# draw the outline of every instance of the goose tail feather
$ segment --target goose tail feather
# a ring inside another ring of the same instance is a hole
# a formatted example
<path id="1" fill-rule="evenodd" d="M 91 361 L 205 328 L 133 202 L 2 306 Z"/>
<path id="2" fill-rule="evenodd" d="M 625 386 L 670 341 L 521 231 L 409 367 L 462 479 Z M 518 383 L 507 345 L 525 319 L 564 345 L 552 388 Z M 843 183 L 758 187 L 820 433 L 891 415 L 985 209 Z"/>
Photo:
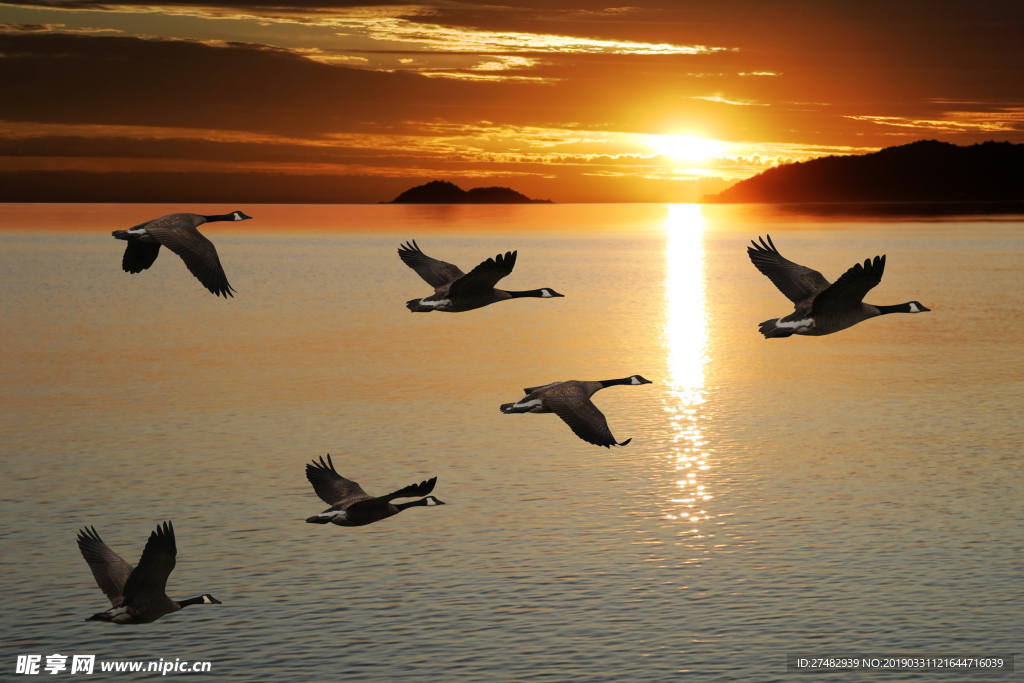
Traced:
<path id="1" fill-rule="evenodd" d="M 433 308 L 429 306 L 425 306 L 421 305 L 421 299 L 414 299 L 406 302 L 407 308 L 412 312 L 429 312 L 433 310 Z"/>
<path id="2" fill-rule="evenodd" d="M 780 328 L 775 325 L 779 319 L 777 318 L 760 323 L 759 328 L 760 333 L 767 339 L 772 338 L 783 338 L 791 336 L 794 332 L 792 328 Z"/>

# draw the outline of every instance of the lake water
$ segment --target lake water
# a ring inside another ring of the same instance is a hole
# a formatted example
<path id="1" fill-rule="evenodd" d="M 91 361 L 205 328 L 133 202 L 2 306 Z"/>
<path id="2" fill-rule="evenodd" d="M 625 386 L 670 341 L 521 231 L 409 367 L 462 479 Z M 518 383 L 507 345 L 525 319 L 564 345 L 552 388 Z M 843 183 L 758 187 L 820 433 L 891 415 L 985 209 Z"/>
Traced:
<path id="1" fill-rule="evenodd" d="M 1024 334 L 1024 222 L 1018 217 L 916 219 L 800 215 L 767 208 L 687 205 L 469 207 L 0 205 L 0 371 L 2 671 L 14 672 L 16 654 L 95 654 L 98 660 L 207 660 L 213 672 L 191 678 L 230 681 L 666 681 L 692 672 L 716 680 L 763 682 L 786 679 L 786 654 L 1004 654 L 1022 651 L 1024 572 Z M 791 304 L 749 263 L 744 246 L 769 231 L 782 254 L 833 279 L 856 262 L 886 252 L 888 272 L 866 300 L 880 305 L 920 300 L 932 313 L 884 316 L 830 337 L 763 340 L 756 323 L 791 312 Z M 134 565 L 157 522 L 173 519 L 180 553 L 167 592 L 178 599 L 210 592 L 224 604 L 192 607 L 147 626 L 121 627 L 82 620 L 108 606 L 74 543 L 77 529 L 92 524 L 113 549 Z M 131 277 L 119 269 L 123 245 L 108 233 L 175 210 L 217 213 L 244 209 L 255 221 L 206 226 L 238 296 L 228 301 L 209 295 L 167 249 L 149 271 Z M 403 302 L 431 291 L 395 254 L 400 241 L 415 238 L 426 253 L 468 269 L 499 252 L 518 249 L 517 269 L 500 285 L 510 289 L 554 288 L 566 298 L 517 300 L 462 314 L 411 315 Z M 304 464 L 328 452 L 340 471 L 376 496 L 435 475 L 443 507 L 421 508 L 364 528 L 307 525 L 304 518 L 325 508 L 304 478 Z M 500 415 L 498 405 L 521 397 L 523 387 L 568 379 L 610 379 L 641 373 L 655 384 L 605 389 L 594 397 L 624 447 L 608 450 L 583 443 L 554 415 Z M 816 680 L 876 680 L 858 673 L 823 675 Z M 936 674 L 918 672 L 898 679 L 935 680 Z"/>

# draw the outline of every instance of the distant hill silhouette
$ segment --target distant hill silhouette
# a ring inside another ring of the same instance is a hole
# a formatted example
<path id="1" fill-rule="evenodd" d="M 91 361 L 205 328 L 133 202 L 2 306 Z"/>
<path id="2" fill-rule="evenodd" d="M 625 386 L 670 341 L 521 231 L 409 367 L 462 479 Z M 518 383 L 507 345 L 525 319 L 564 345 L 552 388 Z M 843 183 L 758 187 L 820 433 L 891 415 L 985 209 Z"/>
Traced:
<path id="1" fill-rule="evenodd" d="M 488 187 L 474 188 L 467 191 L 450 182 L 444 181 L 432 181 L 423 185 L 417 186 L 403 192 L 395 199 L 386 203 L 399 204 L 513 204 L 536 203 L 552 203 L 551 200 L 543 200 L 531 199 L 520 193 L 506 187 Z"/>
<path id="2" fill-rule="evenodd" d="M 859 202 L 1024 201 L 1024 144 L 991 141 L 970 146 L 962 146 L 931 140 L 923 140 L 863 155 L 826 157 L 775 167 L 735 185 L 716 195 L 707 195 L 701 200 L 707 203 Z"/>

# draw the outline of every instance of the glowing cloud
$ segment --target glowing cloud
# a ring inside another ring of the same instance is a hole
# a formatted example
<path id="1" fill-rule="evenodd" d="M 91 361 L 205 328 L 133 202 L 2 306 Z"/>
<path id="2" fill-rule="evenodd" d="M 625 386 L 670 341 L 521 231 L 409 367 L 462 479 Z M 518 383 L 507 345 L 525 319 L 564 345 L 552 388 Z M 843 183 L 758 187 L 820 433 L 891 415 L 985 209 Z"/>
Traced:
<path id="1" fill-rule="evenodd" d="M 1017 130 L 1005 120 L 974 121 L 913 119 L 893 116 L 855 116 L 849 115 L 843 117 L 849 119 L 868 122 L 895 127 L 953 132 L 1002 131 L 1012 131 Z M 972 117 L 997 119 L 1002 117 L 997 114 L 989 114 L 960 112 L 961 116 L 967 114 Z M 1020 120 L 1024 117 L 1014 118 L 1008 120 Z"/>
<path id="2" fill-rule="evenodd" d="M 741 106 L 770 106 L 767 104 L 760 104 L 752 102 L 748 102 L 729 100 L 720 96 L 693 96 L 689 99 L 695 99 Z"/>

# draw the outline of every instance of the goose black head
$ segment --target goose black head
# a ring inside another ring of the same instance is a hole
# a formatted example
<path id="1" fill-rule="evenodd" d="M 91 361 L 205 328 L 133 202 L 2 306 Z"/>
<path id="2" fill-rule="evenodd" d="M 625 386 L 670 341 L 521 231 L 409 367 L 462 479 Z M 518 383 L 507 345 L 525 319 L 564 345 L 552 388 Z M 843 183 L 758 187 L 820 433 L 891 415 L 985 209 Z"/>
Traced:
<path id="1" fill-rule="evenodd" d="M 631 385 L 636 385 L 654 383 L 650 380 L 648 380 L 639 375 L 634 375 L 630 377 Z"/>
<path id="2" fill-rule="evenodd" d="M 426 505 L 429 506 L 445 505 L 446 503 L 437 499 L 433 496 L 428 496 L 423 500 L 427 500 Z"/>
<path id="3" fill-rule="evenodd" d="M 240 211 L 234 211 L 232 214 L 233 218 L 232 220 L 236 221 L 240 221 L 252 219 L 252 217 L 247 215 Z"/>
<path id="4" fill-rule="evenodd" d="M 545 298 L 564 297 L 563 295 L 550 288 L 541 288 L 541 298 Z"/>
<path id="5" fill-rule="evenodd" d="M 924 305 L 916 301 L 912 301 L 907 304 L 908 309 L 907 312 L 911 313 L 930 312 L 931 309 L 926 308 Z"/>
<path id="6" fill-rule="evenodd" d="M 205 594 L 198 597 L 183 600 L 178 603 L 182 609 L 188 606 L 202 604 L 208 605 L 213 604 L 222 604 L 220 600 L 215 599 L 211 594 Z"/>

